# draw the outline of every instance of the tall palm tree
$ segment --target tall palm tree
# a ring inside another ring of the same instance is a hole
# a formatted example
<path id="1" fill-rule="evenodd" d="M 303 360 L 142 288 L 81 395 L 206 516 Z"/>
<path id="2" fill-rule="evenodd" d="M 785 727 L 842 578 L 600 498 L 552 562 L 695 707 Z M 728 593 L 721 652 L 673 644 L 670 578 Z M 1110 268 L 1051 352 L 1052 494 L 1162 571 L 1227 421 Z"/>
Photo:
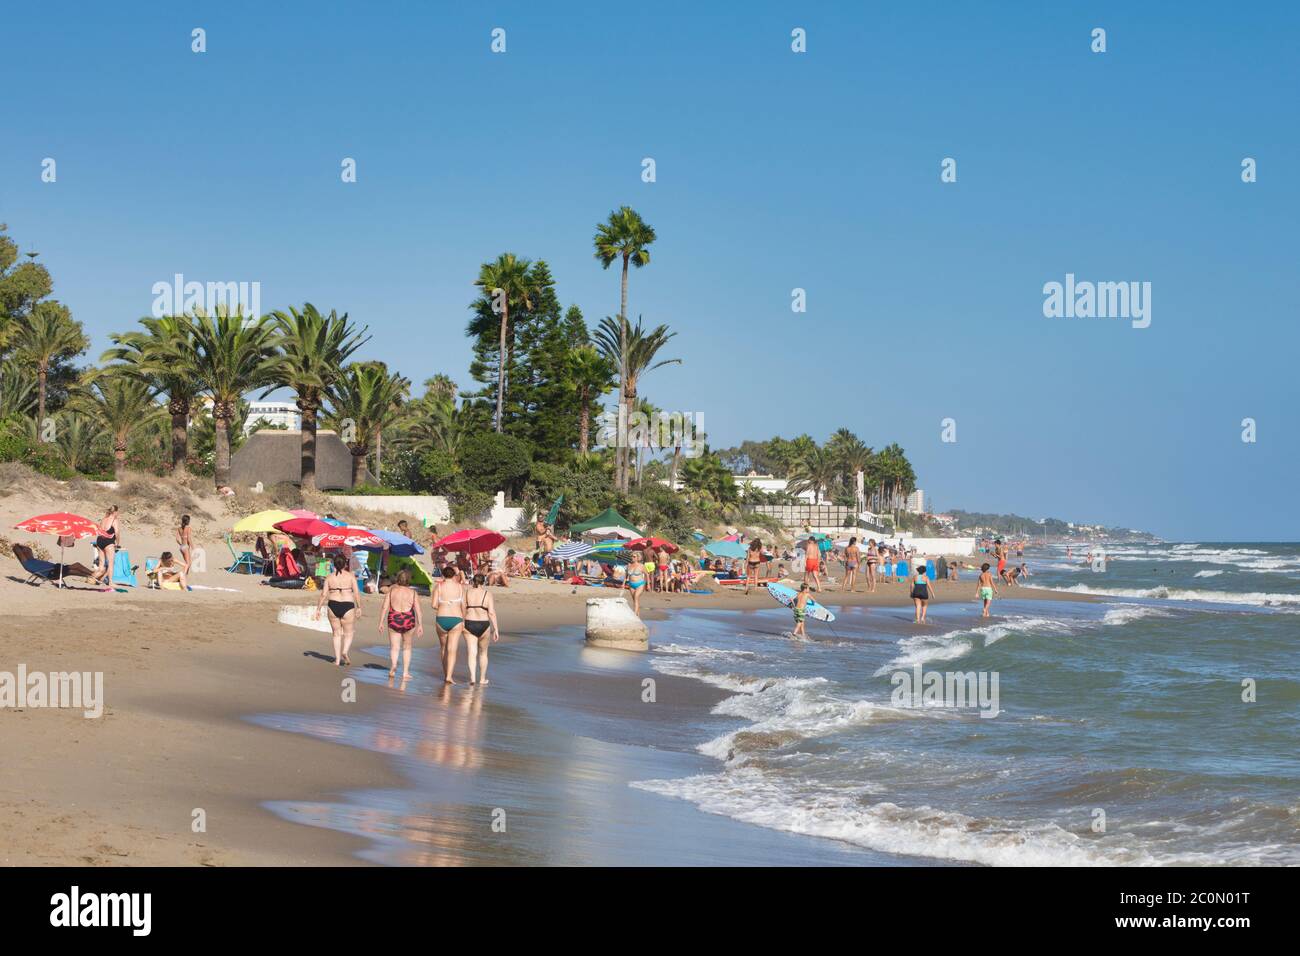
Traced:
<path id="1" fill-rule="evenodd" d="M 301 488 L 308 490 L 316 489 L 316 445 L 317 417 L 325 397 L 341 376 L 343 366 L 352 354 L 369 340 L 364 327 L 359 331 L 350 323 L 346 312 L 341 317 L 333 310 L 324 317 L 312 303 L 306 303 L 301 310 L 275 311 L 270 314 L 279 353 L 270 385 L 264 396 L 279 387 L 288 387 L 294 391 L 301 416 Z"/>
<path id="2" fill-rule="evenodd" d="M 330 410 L 326 421 L 344 434 L 344 423 L 351 422 L 349 449 L 352 455 L 352 486 L 360 484 L 367 469 L 367 458 L 375 449 L 377 441 L 383 430 L 393 424 L 400 416 L 402 405 L 409 392 L 411 382 L 400 374 L 390 373 L 381 361 L 349 364 L 329 392 Z M 379 478 L 377 465 L 375 477 Z"/>
<path id="3" fill-rule="evenodd" d="M 166 394 L 171 424 L 171 471 L 176 476 L 184 475 L 187 470 L 189 424 L 200 389 L 195 377 L 194 324 L 192 317 L 181 315 L 146 317 L 139 320 L 144 330 L 111 335 L 114 347 L 105 352 L 100 361 L 115 361 L 123 364 L 126 371 L 151 384 L 157 392 Z"/>
<path id="4" fill-rule="evenodd" d="M 823 496 L 833 485 L 839 474 L 838 466 L 832 455 L 824 448 L 814 447 L 793 463 L 789 473 L 787 489 L 791 494 L 798 494 L 810 490 L 814 492 L 814 504 L 820 504 Z"/>
<path id="5" fill-rule="evenodd" d="M 676 333 L 668 331 L 668 326 L 663 324 L 648 330 L 643 326 L 641 316 L 634 327 L 624 318 L 615 319 L 607 316 L 601 321 L 592 337 L 603 356 L 622 370 L 623 406 L 627 411 L 635 407 L 637 399 L 637 388 L 641 377 L 648 372 L 670 364 L 682 364 L 680 359 L 657 360 L 658 353 Z M 629 470 L 625 463 L 623 478 L 626 483 Z M 621 487 L 625 493 L 628 487 Z"/>
<path id="6" fill-rule="evenodd" d="M 568 354 L 566 364 L 566 375 L 578 404 L 579 422 L 579 440 L 578 455 L 586 455 L 589 451 L 589 444 L 592 407 L 595 401 L 612 389 L 615 370 L 609 360 L 593 345 L 583 345 L 575 348 Z"/>
<path id="7" fill-rule="evenodd" d="M 221 310 L 215 316 L 197 315 L 194 324 L 194 377 L 212 401 L 214 473 L 217 488 L 230 484 L 230 425 L 237 415 L 239 403 L 244 393 L 271 384 L 282 360 L 282 353 L 278 353 L 269 315 L 255 319 Z"/>
<path id="8" fill-rule="evenodd" d="M 90 346 L 80 323 L 72 319 L 69 308 L 57 302 L 50 301 L 38 303 L 32 307 L 25 326 L 20 332 L 16 341 L 18 358 L 35 367 L 38 384 L 38 421 L 46 418 L 48 376 L 52 363 L 61 356 L 76 355 Z"/>
<path id="9" fill-rule="evenodd" d="M 11 359 L 0 363 L 0 424 L 17 420 L 31 415 L 36 405 L 36 378 L 19 362 Z"/>
<path id="10" fill-rule="evenodd" d="M 498 368 L 498 386 L 495 419 L 495 431 L 503 432 L 504 399 L 509 358 L 507 342 L 512 304 L 531 310 L 539 288 L 533 274 L 531 260 L 516 257 L 513 253 L 503 253 L 493 262 L 483 264 L 475 284 L 480 288 L 495 312 L 500 305 L 500 322 Z"/>
<path id="11" fill-rule="evenodd" d="M 85 390 L 74 402 L 75 407 L 88 413 L 111 439 L 114 457 L 114 478 L 121 480 L 131 436 L 139 430 L 148 429 L 161 418 L 163 411 L 155 400 L 156 392 L 148 383 L 137 377 L 119 372 L 102 370 L 89 376 Z"/>
<path id="12" fill-rule="evenodd" d="M 426 394 L 421 399 L 406 406 L 401 421 L 403 428 L 400 444 L 418 454 L 434 451 L 446 452 L 454 457 L 458 452 L 460 440 L 470 431 L 464 410 L 458 410 L 454 402 L 439 395 Z"/>
<path id="13" fill-rule="evenodd" d="M 621 291 L 619 319 L 627 321 L 628 274 L 630 265 L 640 268 L 650 263 L 649 247 L 657 238 L 654 229 L 648 224 L 630 206 L 623 206 L 611 213 L 606 222 L 599 224 L 593 240 L 594 254 L 606 270 L 616 261 L 621 261 Z M 616 480 L 620 490 L 627 491 L 627 449 L 618 448 L 616 452 Z M 630 409 L 631 405 L 626 386 L 627 370 L 620 365 L 620 406 Z M 623 344 L 618 351 L 620 355 L 627 350 Z"/>

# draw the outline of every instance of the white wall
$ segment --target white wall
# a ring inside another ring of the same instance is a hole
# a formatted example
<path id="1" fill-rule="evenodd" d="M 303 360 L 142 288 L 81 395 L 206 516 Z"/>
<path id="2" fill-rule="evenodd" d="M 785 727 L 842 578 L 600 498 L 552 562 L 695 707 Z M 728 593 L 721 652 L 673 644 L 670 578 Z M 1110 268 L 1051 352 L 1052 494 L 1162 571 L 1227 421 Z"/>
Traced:
<path id="1" fill-rule="evenodd" d="M 444 496 L 421 495 L 399 496 L 386 496 L 328 495 L 329 500 L 339 505 L 344 514 L 349 505 L 387 514 L 408 513 L 434 524 L 447 524 L 451 516 L 449 503 Z M 505 493 L 498 492 L 490 512 L 480 524 L 487 529 L 505 533 L 514 532 L 524 512 L 523 508 L 505 506 Z"/>
<path id="2" fill-rule="evenodd" d="M 909 548 L 922 555 L 974 555 L 976 546 L 976 539 L 972 537 L 968 538 L 923 538 L 904 536 L 904 541 Z M 897 540 L 897 536 L 891 536 L 888 540 L 892 541 Z"/>

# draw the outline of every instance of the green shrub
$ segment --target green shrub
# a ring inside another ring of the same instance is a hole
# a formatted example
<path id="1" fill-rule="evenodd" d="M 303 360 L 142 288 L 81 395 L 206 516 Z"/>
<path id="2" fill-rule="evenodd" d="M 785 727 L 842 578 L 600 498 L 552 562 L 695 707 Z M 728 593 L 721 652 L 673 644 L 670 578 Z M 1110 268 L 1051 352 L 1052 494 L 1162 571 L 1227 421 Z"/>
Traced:
<path id="1" fill-rule="evenodd" d="M 461 470 L 471 487 L 491 495 L 503 490 L 512 499 L 518 496 L 533 466 L 532 446 L 529 442 L 509 435 L 492 432 L 474 432 L 461 441 L 457 456 Z"/>

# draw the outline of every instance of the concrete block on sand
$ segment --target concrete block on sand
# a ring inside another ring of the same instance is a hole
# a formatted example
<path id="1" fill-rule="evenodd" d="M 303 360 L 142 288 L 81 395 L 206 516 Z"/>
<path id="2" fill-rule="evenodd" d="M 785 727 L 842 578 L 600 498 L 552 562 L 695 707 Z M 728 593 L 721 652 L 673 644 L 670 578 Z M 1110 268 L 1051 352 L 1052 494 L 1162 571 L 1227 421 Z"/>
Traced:
<path id="1" fill-rule="evenodd" d="M 277 619 L 279 623 L 329 633 L 333 633 L 324 610 L 321 614 L 319 620 L 312 619 L 316 606 L 294 605 L 281 605 Z"/>
<path id="2" fill-rule="evenodd" d="M 610 598 L 593 598 L 586 599 L 586 641 L 590 646 L 639 651 L 648 651 L 648 629 L 622 597 Z"/>

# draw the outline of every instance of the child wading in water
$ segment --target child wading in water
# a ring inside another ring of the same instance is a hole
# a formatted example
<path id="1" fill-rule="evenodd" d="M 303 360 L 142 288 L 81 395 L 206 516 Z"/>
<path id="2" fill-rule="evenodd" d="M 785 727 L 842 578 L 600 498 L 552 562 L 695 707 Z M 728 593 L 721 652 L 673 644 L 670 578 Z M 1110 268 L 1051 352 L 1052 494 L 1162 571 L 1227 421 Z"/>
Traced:
<path id="1" fill-rule="evenodd" d="M 986 562 L 981 567 L 981 572 L 977 586 L 977 596 L 983 603 L 983 610 L 982 617 L 989 617 L 990 605 L 996 591 L 993 577 L 990 571 L 990 564 Z"/>
<path id="2" fill-rule="evenodd" d="M 809 584 L 803 583 L 795 599 L 793 610 L 793 616 L 795 624 L 792 636 L 796 638 L 806 638 L 806 606 L 810 598 Z"/>
<path id="3" fill-rule="evenodd" d="M 915 572 L 915 579 L 911 592 L 911 596 L 914 601 L 915 609 L 915 623 L 925 623 L 928 603 L 932 596 L 931 586 L 928 579 L 925 566 L 918 566 Z"/>

